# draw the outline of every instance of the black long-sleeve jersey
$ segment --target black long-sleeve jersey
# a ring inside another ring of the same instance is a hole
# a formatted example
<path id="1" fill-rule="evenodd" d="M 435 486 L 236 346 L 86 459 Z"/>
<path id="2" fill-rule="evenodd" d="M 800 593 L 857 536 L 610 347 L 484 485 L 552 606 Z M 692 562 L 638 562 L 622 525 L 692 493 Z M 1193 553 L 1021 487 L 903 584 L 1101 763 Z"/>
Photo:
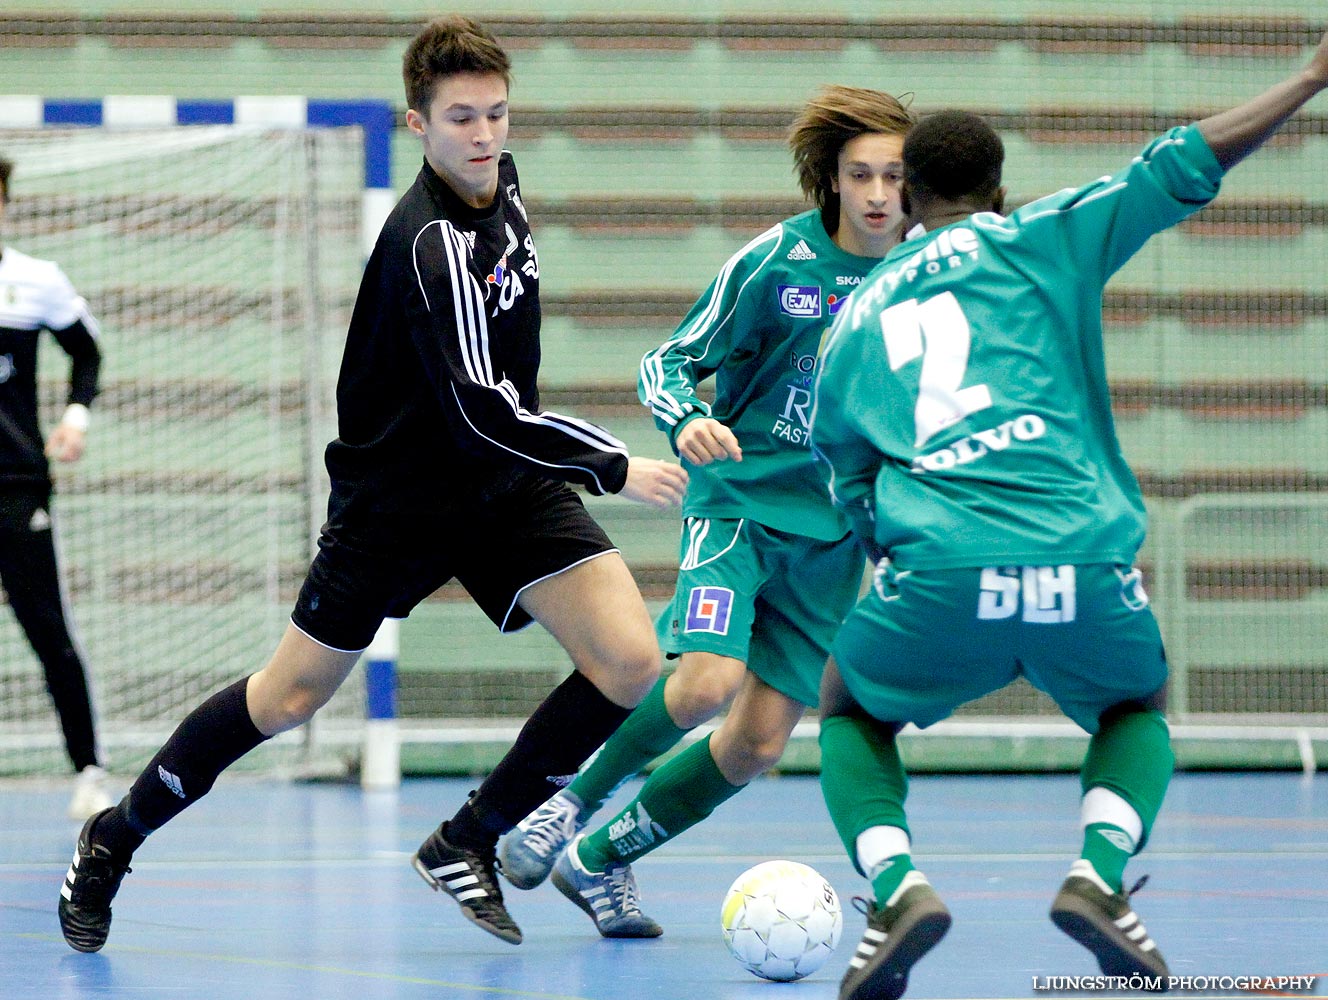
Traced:
<path id="1" fill-rule="evenodd" d="M 50 483 L 49 467 L 38 417 L 37 378 L 38 338 L 43 329 L 51 332 L 71 360 L 68 402 L 89 405 L 97 394 L 101 355 L 98 343 L 99 329 L 86 304 L 57 265 L 6 247 L 0 253 L 0 486 Z"/>
<path id="2" fill-rule="evenodd" d="M 426 164 L 388 218 L 368 261 L 351 319 L 337 388 L 338 438 L 327 447 L 326 460 L 332 483 L 332 503 L 343 515 L 444 508 L 472 504 L 523 471 L 583 485 L 594 494 L 620 491 L 626 480 L 627 450 L 623 443 L 593 423 L 540 410 L 536 380 L 540 359 L 539 266 L 511 154 L 502 152 L 495 201 L 483 210 L 467 206 Z"/>

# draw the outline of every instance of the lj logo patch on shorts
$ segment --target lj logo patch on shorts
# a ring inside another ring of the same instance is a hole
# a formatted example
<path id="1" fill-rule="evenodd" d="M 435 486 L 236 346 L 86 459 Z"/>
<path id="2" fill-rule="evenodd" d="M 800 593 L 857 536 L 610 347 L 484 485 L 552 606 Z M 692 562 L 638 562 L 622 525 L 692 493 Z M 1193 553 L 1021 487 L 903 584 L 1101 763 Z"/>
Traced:
<path id="1" fill-rule="evenodd" d="M 688 633 L 697 632 L 705 632 L 726 635 L 729 627 L 730 614 L 734 593 L 731 589 L 711 586 L 694 587 L 691 592 L 684 631 Z"/>

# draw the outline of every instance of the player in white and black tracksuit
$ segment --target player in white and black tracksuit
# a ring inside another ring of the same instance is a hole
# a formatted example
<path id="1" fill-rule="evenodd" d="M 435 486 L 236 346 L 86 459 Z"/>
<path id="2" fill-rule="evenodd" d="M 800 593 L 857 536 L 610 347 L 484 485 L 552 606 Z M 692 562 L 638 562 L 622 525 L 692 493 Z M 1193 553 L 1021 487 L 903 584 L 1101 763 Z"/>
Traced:
<path id="1" fill-rule="evenodd" d="M 687 479 L 679 465 L 634 456 L 611 434 L 585 421 L 539 410 L 536 383 L 540 354 L 539 265 L 506 140 L 509 61 L 492 36 L 467 18 L 454 16 L 433 22 L 410 44 L 404 61 L 409 129 L 421 139 L 426 163 L 383 227 L 365 272 L 351 321 L 338 388 L 339 434 L 326 453 L 332 484 L 327 523 L 286 633 L 266 668 L 214 695 L 185 719 L 118 806 L 88 821 L 59 903 L 62 928 L 71 947 L 98 950 L 109 932 L 110 904 L 132 854 L 146 836 L 208 791 L 221 771 L 264 739 L 307 721 L 343 681 L 385 617 L 403 617 L 433 590 L 455 577 L 503 632 L 539 621 L 567 652 L 576 670 L 533 712 L 510 751 L 466 803 L 422 844 L 412 863 L 425 881 L 455 898 L 468 919 L 507 942 L 521 941 L 494 877 L 496 839 L 564 784 L 650 690 L 658 674 L 660 654 L 649 615 L 625 563 L 568 484 L 581 484 L 594 494 L 614 492 L 656 507 L 677 506 Z"/>
<path id="2" fill-rule="evenodd" d="M 88 407 L 97 393 L 101 356 L 97 340 L 98 328 L 84 301 L 57 265 L 3 246 L 0 250 L 0 579 L 14 613 L 42 665 L 47 686 L 60 719 L 67 751 L 76 772 L 100 764 L 85 666 L 71 635 L 57 567 L 50 511 L 52 485 L 47 453 L 71 461 L 82 454 Z M 39 336 L 49 330 L 72 361 L 66 415 L 46 440 L 39 424 L 36 371 Z M 9 163 L 0 161 L 0 205 L 7 201 Z"/>

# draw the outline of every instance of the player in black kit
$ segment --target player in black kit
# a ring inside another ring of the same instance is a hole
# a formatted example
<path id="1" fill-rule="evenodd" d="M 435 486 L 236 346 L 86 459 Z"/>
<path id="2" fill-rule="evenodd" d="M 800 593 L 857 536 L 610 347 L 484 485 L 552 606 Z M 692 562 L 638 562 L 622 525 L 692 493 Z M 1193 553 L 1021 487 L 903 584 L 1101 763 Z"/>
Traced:
<path id="1" fill-rule="evenodd" d="M 493 876 L 496 839 L 566 782 L 651 689 L 659 671 L 659 653 L 647 609 L 622 558 L 567 483 L 665 508 L 680 502 L 687 476 L 676 464 L 628 456 L 624 444 L 594 424 L 539 409 L 535 382 L 540 356 L 539 266 L 511 156 L 507 151 L 509 59 L 488 31 L 466 18 L 452 16 L 432 22 L 411 42 L 404 59 L 408 128 L 423 140 L 424 166 L 385 224 L 367 265 L 349 329 L 338 388 L 338 437 L 326 450 L 332 487 L 327 522 L 285 635 L 267 667 L 215 694 L 185 719 L 116 807 L 94 816 L 84 828 L 58 904 L 64 937 L 76 950 L 97 951 L 109 933 L 112 898 L 144 838 L 205 793 L 226 767 L 269 737 L 308 721 L 341 684 L 385 617 L 402 617 L 439 586 L 455 577 L 504 633 L 538 621 L 567 651 L 576 669 L 533 713 L 506 756 L 468 801 L 421 844 L 412 864 L 431 885 L 455 897 L 467 919 L 511 944 L 522 940 Z"/>
<path id="2" fill-rule="evenodd" d="M 71 635 L 57 565 L 50 503 L 53 489 L 48 460 L 75 462 L 84 454 L 90 404 L 97 394 L 101 355 L 98 343 L 98 328 L 85 303 L 56 264 L 29 256 L 11 247 L 0 247 L 0 579 L 13 611 L 43 667 L 46 685 L 61 723 L 67 753 L 78 775 L 68 809 L 71 818 L 82 820 L 111 804 L 106 775 L 99 762 L 94 719 L 84 660 Z M 38 335 L 48 329 L 71 360 L 68 404 L 61 419 L 44 441 L 38 417 L 37 381 Z M 0 220 L 7 205 L 12 162 L 0 158 Z"/>

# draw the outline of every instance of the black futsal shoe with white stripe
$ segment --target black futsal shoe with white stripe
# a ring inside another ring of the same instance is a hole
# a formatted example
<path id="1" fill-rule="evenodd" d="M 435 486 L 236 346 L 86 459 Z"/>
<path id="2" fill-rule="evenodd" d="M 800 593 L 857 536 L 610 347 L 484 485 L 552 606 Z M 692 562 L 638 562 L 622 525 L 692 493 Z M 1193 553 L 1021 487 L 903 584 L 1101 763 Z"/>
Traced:
<path id="1" fill-rule="evenodd" d="M 867 927 L 840 985 L 839 1000 L 898 1000 L 906 991 L 910 969 L 943 938 L 952 923 L 950 913 L 923 875 L 914 869 L 907 873 L 903 881 L 884 906 L 855 899 L 867 916 Z"/>
<path id="2" fill-rule="evenodd" d="M 1162 990 L 1166 988 L 1169 971 L 1164 959 L 1129 903 L 1129 898 L 1146 882 L 1146 875 L 1127 893 L 1115 892 L 1098 874 L 1087 859 L 1075 860 L 1053 903 L 1050 915 L 1056 926 L 1095 955 L 1103 973 L 1110 976 L 1139 976 L 1159 978 Z"/>
<path id="3" fill-rule="evenodd" d="M 420 847 L 412 859 L 412 865 L 422 878 L 436 890 L 444 891 L 458 902 L 464 916 L 482 929 L 512 944 L 521 944 L 522 934 L 505 907 L 495 873 L 495 847 L 480 852 L 456 846 L 446 841 L 441 825 Z"/>
<path id="4" fill-rule="evenodd" d="M 110 810 L 106 809 L 88 818 L 79 835 L 73 859 L 61 890 L 58 911 L 62 932 L 67 943 L 76 950 L 89 953 L 99 951 L 108 937 L 112 916 L 111 903 L 124 877 L 130 870 L 128 864 L 114 861 L 108 849 L 92 842 L 92 829 L 99 818 Z"/>

